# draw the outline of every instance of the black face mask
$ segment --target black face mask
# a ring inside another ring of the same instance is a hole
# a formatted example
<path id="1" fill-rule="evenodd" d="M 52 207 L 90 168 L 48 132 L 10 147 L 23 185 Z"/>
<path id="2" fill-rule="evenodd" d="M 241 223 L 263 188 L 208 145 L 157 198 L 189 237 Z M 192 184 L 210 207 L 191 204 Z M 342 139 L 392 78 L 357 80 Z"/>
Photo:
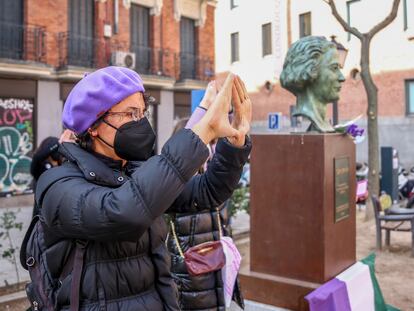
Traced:
<path id="1" fill-rule="evenodd" d="M 125 160 L 132 161 L 146 161 L 152 154 L 154 147 L 156 136 L 147 118 L 145 117 L 137 121 L 131 121 L 124 124 L 118 128 L 105 121 L 106 124 L 117 130 L 114 141 L 114 146 L 111 145 L 98 136 L 99 139 L 112 148 L 119 157 Z"/>

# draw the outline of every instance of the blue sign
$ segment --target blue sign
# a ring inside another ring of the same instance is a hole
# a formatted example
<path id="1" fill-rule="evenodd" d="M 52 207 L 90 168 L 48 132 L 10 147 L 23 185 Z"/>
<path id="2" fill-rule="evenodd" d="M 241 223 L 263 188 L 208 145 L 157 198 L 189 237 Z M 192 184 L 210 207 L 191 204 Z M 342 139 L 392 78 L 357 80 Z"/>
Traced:
<path id="1" fill-rule="evenodd" d="M 205 92 L 205 90 L 192 90 L 191 93 L 191 113 L 195 112 L 194 111 L 199 105 L 204 96 Z"/>
<path id="2" fill-rule="evenodd" d="M 268 128 L 271 130 L 276 130 L 280 129 L 280 125 L 281 115 L 280 113 L 269 113 L 268 118 Z"/>

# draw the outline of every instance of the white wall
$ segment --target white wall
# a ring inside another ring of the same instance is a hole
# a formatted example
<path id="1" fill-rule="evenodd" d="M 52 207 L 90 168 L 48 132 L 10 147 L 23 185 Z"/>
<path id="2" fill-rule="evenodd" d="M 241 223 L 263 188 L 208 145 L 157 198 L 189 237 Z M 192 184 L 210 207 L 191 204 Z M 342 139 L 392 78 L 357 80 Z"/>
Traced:
<path id="1" fill-rule="evenodd" d="M 376 35 L 373 39 L 371 46 L 371 69 L 372 73 L 377 73 L 382 71 L 401 70 L 414 68 L 414 41 L 409 41 L 408 38 L 414 36 L 414 0 L 407 0 L 407 6 L 409 29 L 404 32 L 403 23 L 403 0 L 400 4 L 397 18 L 386 28 Z M 347 75 L 354 68 L 360 68 L 359 64 L 360 60 L 360 42 L 358 38 L 352 36 L 350 41 L 347 40 L 347 34 L 336 20 L 331 13 L 329 5 L 322 0 L 292 0 L 292 38 L 293 42 L 299 39 L 299 14 L 308 12 L 312 12 L 312 35 L 320 35 L 325 36 L 330 40 L 330 35 L 337 35 L 336 40 L 344 45 L 349 51 L 343 72 Z M 351 25 L 354 26 L 362 32 L 368 31 L 382 20 L 391 12 L 392 0 L 360 0 L 362 1 L 352 3 L 350 11 L 351 21 Z M 336 0 L 337 9 L 346 22 L 347 19 L 346 0 Z"/>
<path id="2" fill-rule="evenodd" d="M 38 81 L 37 110 L 37 144 L 39 145 L 45 137 L 51 136 L 60 137 L 62 130 L 62 122 L 61 120 L 62 116 L 63 104 L 60 98 L 60 91 L 59 82 Z"/>
<path id="3" fill-rule="evenodd" d="M 160 95 L 160 104 L 158 105 L 157 118 L 157 150 L 159 154 L 161 150 L 166 141 L 169 139 L 172 133 L 174 125 L 174 93 L 171 91 L 167 91 L 161 90 Z"/>
<path id="4" fill-rule="evenodd" d="M 239 6 L 233 9 L 230 8 L 230 0 L 219 0 L 215 11 L 216 73 L 231 71 L 240 75 L 245 81 L 250 91 L 254 91 L 267 81 L 276 82 L 282 69 L 284 60 L 287 50 L 287 0 L 239 0 Z M 404 31 L 403 10 L 403 1 L 401 0 L 397 17 L 390 25 L 375 36 L 371 45 L 371 71 L 375 74 L 383 71 L 404 70 L 414 68 L 414 40 L 407 39 L 414 36 L 414 0 L 407 0 L 408 29 Z M 332 15 L 329 6 L 322 0 L 291 0 L 291 20 L 292 42 L 299 40 L 299 15 L 310 11 L 312 15 L 312 35 L 326 36 L 329 40 L 331 35 L 337 35 L 337 41 L 343 44 L 349 51 L 343 72 L 347 76 L 353 68 L 360 69 L 360 40 L 353 36 L 348 42 L 348 35 Z M 367 31 L 387 16 L 391 10 L 392 0 L 362 0 L 351 4 L 351 24 L 356 27 L 362 32 Z M 272 55 L 262 57 L 262 42 L 261 25 L 272 21 Z M 231 64 L 231 46 L 230 35 L 235 32 L 239 32 L 239 41 L 240 61 Z M 347 21 L 346 0 L 336 0 L 337 8 L 342 17 Z"/>
<path id="5" fill-rule="evenodd" d="M 219 0 L 215 12 L 215 25 L 216 69 L 217 73 L 229 71 L 239 74 L 246 84 L 249 91 L 254 91 L 261 86 L 267 81 L 274 82 L 280 73 L 285 52 L 287 39 L 286 24 L 286 1 L 274 0 L 239 0 L 239 6 L 233 9 L 230 8 L 230 0 Z M 272 55 L 262 56 L 262 25 L 271 22 L 272 24 Z M 239 31 L 239 55 L 240 61 L 231 64 L 231 34 Z"/>

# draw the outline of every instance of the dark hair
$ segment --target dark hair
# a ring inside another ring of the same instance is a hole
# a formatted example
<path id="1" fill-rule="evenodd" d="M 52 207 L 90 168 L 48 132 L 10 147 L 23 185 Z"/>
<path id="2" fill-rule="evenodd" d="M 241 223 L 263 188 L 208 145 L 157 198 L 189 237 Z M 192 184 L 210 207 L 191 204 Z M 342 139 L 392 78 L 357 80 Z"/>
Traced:
<path id="1" fill-rule="evenodd" d="M 93 151 L 93 139 L 88 130 L 84 132 L 76 135 L 76 140 L 80 147 L 85 150 L 89 152 Z M 143 93 L 144 103 L 146 108 L 151 104 L 155 102 L 155 98 L 151 96 L 151 95 L 147 93 Z M 106 116 L 107 114 L 105 113 L 97 119 L 90 127 L 90 129 L 96 129 L 101 123 Z"/>
<path id="2" fill-rule="evenodd" d="M 35 151 L 33 155 L 31 164 L 30 171 L 36 181 L 40 176 L 46 169 L 45 164 L 49 156 L 55 161 L 57 161 L 60 165 L 62 161 L 62 156 L 58 152 L 59 145 L 59 141 L 57 137 L 50 136 L 46 138 L 41 142 L 39 146 Z"/>
<path id="3" fill-rule="evenodd" d="M 93 140 L 88 130 L 87 129 L 84 133 L 78 134 L 76 136 L 76 141 L 82 149 L 83 149 L 89 152 L 93 150 Z M 93 124 L 89 127 L 92 129 L 96 129 L 103 120 L 106 114 L 104 114 Z"/>

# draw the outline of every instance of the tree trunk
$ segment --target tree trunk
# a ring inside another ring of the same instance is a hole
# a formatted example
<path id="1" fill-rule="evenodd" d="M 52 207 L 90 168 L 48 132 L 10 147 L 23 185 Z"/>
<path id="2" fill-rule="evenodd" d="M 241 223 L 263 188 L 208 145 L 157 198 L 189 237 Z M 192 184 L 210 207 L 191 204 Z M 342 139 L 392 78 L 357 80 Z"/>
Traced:
<path id="1" fill-rule="evenodd" d="M 357 29 L 351 26 L 341 17 L 336 8 L 335 1 L 333 0 L 323 0 L 330 6 L 332 13 L 337 20 L 347 32 L 352 34 L 358 38 L 361 42 L 361 75 L 367 96 L 368 104 L 367 114 L 368 130 L 368 163 L 369 167 L 368 186 L 370 195 L 374 195 L 378 196 L 379 190 L 379 148 L 378 125 L 378 90 L 372 78 L 370 71 L 370 44 L 372 39 L 375 35 L 394 21 L 397 16 L 400 0 L 393 0 L 392 9 L 390 13 L 381 22 L 376 25 L 367 33 L 362 33 Z M 371 199 L 368 199 L 368 204 L 366 210 L 366 220 L 372 219 L 374 215 Z"/>
<path id="2" fill-rule="evenodd" d="M 378 90 L 373 80 L 369 69 L 370 63 L 370 42 L 371 40 L 365 33 L 361 42 L 361 76 L 367 94 L 368 106 L 367 111 L 368 133 L 368 151 L 369 157 L 368 164 L 369 168 L 368 187 L 370 195 L 374 195 L 378 196 L 379 190 L 379 148 L 378 125 Z M 366 220 L 371 220 L 374 216 L 371 200 L 369 198 L 366 210 Z"/>

